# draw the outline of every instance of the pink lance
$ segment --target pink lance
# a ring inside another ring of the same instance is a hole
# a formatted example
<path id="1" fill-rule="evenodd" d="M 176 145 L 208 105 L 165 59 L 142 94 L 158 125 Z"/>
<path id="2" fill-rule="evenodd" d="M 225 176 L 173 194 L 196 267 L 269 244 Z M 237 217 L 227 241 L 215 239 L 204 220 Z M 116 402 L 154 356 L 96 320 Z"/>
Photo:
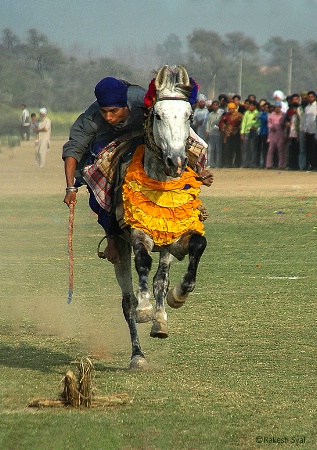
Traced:
<path id="1" fill-rule="evenodd" d="M 73 235 L 74 213 L 74 208 L 75 204 L 70 202 L 69 207 L 69 215 L 68 236 L 68 242 L 69 264 L 69 281 L 68 298 L 67 303 L 70 304 L 72 300 L 73 292 L 73 278 L 74 260 L 73 247 L 72 243 L 73 239 Z"/>

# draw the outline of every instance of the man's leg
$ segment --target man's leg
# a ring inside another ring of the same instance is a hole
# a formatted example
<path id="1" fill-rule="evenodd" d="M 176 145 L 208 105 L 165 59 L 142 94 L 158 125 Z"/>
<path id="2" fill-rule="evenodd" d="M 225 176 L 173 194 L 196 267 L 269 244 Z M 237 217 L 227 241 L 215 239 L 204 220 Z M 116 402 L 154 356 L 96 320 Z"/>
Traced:
<path id="1" fill-rule="evenodd" d="M 94 195 L 90 188 L 87 188 L 90 194 L 89 201 L 89 205 L 92 210 L 98 217 L 98 222 L 103 228 L 106 234 L 107 242 L 107 246 L 103 252 L 98 252 L 98 256 L 102 259 L 106 259 L 113 264 L 121 262 L 119 249 L 117 242 L 117 237 L 120 232 L 118 232 L 119 227 L 115 219 L 113 214 L 108 213 L 105 209 L 101 208 Z"/>

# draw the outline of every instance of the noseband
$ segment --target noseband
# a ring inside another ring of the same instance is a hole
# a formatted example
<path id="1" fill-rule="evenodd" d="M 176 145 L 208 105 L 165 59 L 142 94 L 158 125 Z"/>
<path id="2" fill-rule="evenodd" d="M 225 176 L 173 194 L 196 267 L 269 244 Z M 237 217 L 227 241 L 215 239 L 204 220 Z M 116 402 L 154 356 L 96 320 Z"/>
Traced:
<path id="1" fill-rule="evenodd" d="M 154 110 L 154 105 L 160 101 L 167 100 L 179 100 L 189 102 L 188 98 L 176 97 L 159 97 L 155 102 L 151 108 L 146 118 L 144 125 L 144 139 L 146 147 L 152 152 L 157 159 L 163 161 L 163 153 L 161 148 L 156 145 L 153 135 L 153 130 Z"/>

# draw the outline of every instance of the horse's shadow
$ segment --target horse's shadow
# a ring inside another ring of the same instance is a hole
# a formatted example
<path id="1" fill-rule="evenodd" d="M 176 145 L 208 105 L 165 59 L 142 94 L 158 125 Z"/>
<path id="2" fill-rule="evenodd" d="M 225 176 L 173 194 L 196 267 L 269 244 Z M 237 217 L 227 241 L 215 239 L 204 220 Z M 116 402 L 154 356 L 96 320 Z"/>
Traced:
<path id="1" fill-rule="evenodd" d="M 29 369 L 39 371 L 46 373 L 51 372 L 60 371 L 61 366 L 74 367 L 75 361 L 74 355 L 37 346 L 35 346 L 24 342 L 17 345 L 0 344 L 0 366 L 21 369 Z M 108 366 L 100 362 L 94 362 L 93 360 L 94 368 L 97 372 L 127 372 L 130 370 L 126 367 L 118 367 Z"/>
<path id="2" fill-rule="evenodd" d="M 17 346 L 5 344 L 0 344 L 0 365 L 6 367 L 37 370 L 43 372 L 50 372 L 55 371 L 57 367 L 67 364 L 68 366 L 72 359 L 71 355 L 61 352 L 35 346 L 25 343 L 21 343 Z"/>

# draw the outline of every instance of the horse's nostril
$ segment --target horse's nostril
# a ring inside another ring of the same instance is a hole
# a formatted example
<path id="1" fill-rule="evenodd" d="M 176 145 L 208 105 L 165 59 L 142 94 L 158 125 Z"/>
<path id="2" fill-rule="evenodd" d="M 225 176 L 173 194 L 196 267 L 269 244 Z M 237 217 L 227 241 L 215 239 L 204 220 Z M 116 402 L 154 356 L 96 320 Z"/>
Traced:
<path id="1" fill-rule="evenodd" d="M 168 167 L 173 167 L 174 165 L 172 158 L 168 157 L 166 159 L 166 163 Z"/>

